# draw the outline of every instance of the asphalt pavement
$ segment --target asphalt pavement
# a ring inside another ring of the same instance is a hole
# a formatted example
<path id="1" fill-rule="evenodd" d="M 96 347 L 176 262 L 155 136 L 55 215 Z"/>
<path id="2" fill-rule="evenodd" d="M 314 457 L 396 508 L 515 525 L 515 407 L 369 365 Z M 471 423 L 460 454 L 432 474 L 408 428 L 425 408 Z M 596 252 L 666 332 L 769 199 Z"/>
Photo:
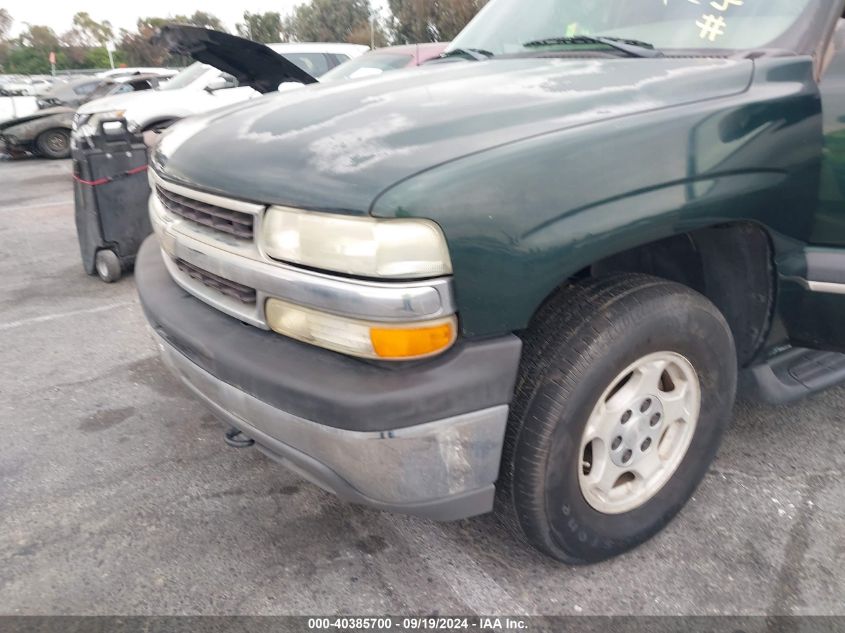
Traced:
<path id="1" fill-rule="evenodd" d="M 630 554 L 601 565 L 575 568 L 559 565 L 511 541 L 492 516 L 446 525 L 349 506 L 253 451 L 230 449 L 223 444 L 223 427 L 174 380 L 159 361 L 139 307 L 132 277 L 110 286 L 83 273 L 75 234 L 69 161 L 0 161 L 0 614 L 430 614 L 845 614 L 845 388 L 836 388 L 799 404 L 777 408 L 741 402 L 719 457 L 692 501 L 664 533 Z"/>

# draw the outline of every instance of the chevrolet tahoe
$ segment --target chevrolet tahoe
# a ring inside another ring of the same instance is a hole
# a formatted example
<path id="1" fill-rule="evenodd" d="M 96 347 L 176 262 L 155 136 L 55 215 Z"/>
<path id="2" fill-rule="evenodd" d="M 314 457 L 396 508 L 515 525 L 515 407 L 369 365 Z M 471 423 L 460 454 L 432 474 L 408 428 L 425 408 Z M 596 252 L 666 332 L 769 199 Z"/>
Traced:
<path id="1" fill-rule="evenodd" d="M 844 0 L 533 0 L 492 0 L 434 63 L 415 69 L 272 96 L 182 122 L 168 131 L 152 156 L 150 211 L 156 235 L 144 244 L 136 266 L 140 298 L 165 360 L 179 378 L 230 427 L 229 443 L 254 446 L 345 500 L 440 520 L 458 520 L 496 510 L 514 533 L 561 562 L 592 563 L 625 552 L 655 535 L 681 510 L 708 471 L 731 416 L 738 387 L 769 402 L 789 402 L 845 379 L 845 103 Z"/>

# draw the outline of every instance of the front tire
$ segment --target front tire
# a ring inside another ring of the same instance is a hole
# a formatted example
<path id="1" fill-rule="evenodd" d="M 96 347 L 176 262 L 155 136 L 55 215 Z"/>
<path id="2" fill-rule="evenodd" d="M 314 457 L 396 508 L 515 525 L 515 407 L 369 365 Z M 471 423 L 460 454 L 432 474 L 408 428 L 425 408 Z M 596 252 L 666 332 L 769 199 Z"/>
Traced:
<path id="1" fill-rule="evenodd" d="M 595 563 L 628 551 L 655 535 L 673 518 L 694 492 L 716 454 L 735 399 L 737 364 L 733 338 L 724 317 L 708 299 L 682 285 L 643 275 L 622 275 L 585 281 L 561 291 L 545 305 L 526 334 L 520 380 L 508 428 L 499 488 L 498 509 L 510 527 L 547 555 L 568 563 Z"/>
<path id="2" fill-rule="evenodd" d="M 40 156 L 50 159 L 64 159 L 70 157 L 70 133 L 67 129 L 56 128 L 44 132 L 37 137 L 35 144 L 36 150 Z"/>

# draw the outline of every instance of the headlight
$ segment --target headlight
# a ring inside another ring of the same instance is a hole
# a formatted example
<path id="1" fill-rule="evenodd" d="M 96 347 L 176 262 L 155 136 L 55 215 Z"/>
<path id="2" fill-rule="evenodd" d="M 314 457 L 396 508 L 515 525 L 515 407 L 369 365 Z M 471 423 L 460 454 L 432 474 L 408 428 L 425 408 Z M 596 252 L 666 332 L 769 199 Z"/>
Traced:
<path id="1" fill-rule="evenodd" d="M 435 277 L 450 274 L 452 269 L 445 237 L 437 224 L 428 220 L 410 219 L 386 219 L 362 218 L 304 211 L 272 206 L 265 215 L 262 232 L 262 246 L 269 257 L 290 263 L 351 275 L 374 278 L 415 279 Z"/>
<path id="2" fill-rule="evenodd" d="M 276 299 L 269 299 L 265 307 L 267 323 L 277 333 L 311 344 L 346 354 L 369 359 L 390 360 L 411 360 L 429 357 L 441 353 L 453 345 L 457 335 L 457 320 L 455 316 L 434 321 L 399 325 L 370 322 L 342 317 L 309 309 Z"/>

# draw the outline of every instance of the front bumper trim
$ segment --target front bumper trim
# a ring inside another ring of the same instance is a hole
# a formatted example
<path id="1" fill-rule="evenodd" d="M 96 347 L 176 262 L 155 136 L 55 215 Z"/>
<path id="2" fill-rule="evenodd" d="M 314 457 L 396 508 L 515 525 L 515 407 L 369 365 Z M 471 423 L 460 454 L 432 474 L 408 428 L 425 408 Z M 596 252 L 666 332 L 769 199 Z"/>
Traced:
<path id="1" fill-rule="evenodd" d="M 349 318 L 388 323 L 408 323 L 429 321 L 453 315 L 456 311 L 451 278 L 446 277 L 419 281 L 375 281 L 351 278 L 314 271 L 272 260 L 264 253 L 255 240 L 240 240 L 170 213 L 161 203 L 154 188 L 159 187 L 185 197 L 255 216 L 255 234 L 260 235 L 263 207 L 213 196 L 172 184 L 150 170 L 153 192 L 149 200 L 149 211 L 152 225 L 165 255 L 171 260 L 180 259 L 205 271 L 256 290 L 257 302 L 246 306 L 230 299 L 175 271 L 175 266 L 169 265 L 174 280 L 186 291 L 223 312 L 261 329 L 269 329 L 264 316 L 264 303 L 267 298 L 277 298 L 302 306 Z"/>
<path id="2" fill-rule="evenodd" d="M 222 421 L 237 428 L 253 440 L 262 451 L 309 480 L 345 500 L 380 509 L 445 521 L 457 520 L 492 511 L 509 407 L 502 405 L 420 425 L 389 431 L 360 432 L 328 427 L 280 410 L 212 376 L 154 333 L 165 363 Z"/>

